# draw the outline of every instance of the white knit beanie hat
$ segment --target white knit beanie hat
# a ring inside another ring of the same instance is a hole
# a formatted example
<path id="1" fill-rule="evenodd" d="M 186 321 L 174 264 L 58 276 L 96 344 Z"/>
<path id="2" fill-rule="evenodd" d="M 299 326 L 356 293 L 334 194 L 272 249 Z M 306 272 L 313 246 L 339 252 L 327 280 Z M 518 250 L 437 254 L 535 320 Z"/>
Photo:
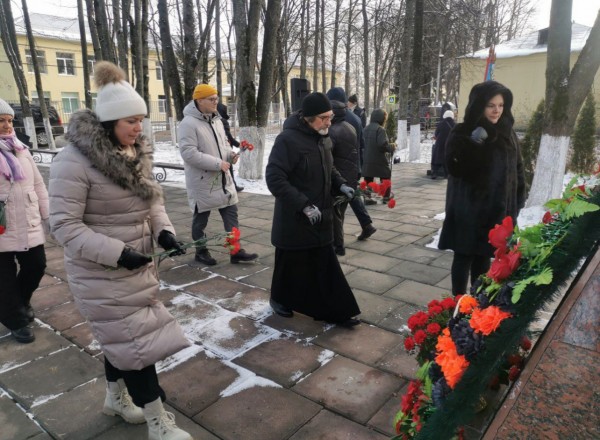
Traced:
<path id="1" fill-rule="evenodd" d="M 14 117 L 14 111 L 13 109 L 7 102 L 0 98 L 0 115 L 10 115 Z"/>
<path id="2" fill-rule="evenodd" d="M 147 107 L 145 101 L 125 79 L 125 74 L 123 70 L 111 62 L 105 61 L 100 61 L 95 66 L 94 80 L 98 89 L 96 100 L 95 112 L 101 122 L 121 119 L 132 116 L 147 114 Z"/>
<path id="3" fill-rule="evenodd" d="M 454 112 L 451 110 L 446 110 L 443 115 L 443 119 L 445 119 L 449 117 L 453 119 L 454 119 Z"/>

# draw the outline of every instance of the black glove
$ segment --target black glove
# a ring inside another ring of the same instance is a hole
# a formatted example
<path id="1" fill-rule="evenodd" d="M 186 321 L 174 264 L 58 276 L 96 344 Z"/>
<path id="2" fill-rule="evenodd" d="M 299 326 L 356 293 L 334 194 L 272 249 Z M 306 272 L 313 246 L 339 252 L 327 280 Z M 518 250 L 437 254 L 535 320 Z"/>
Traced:
<path id="1" fill-rule="evenodd" d="M 182 243 L 178 242 L 175 237 L 174 234 L 167 230 L 162 230 L 159 235 L 157 241 L 160 246 L 167 251 L 172 250 L 169 256 L 176 256 L 181 255 L 186 253 L 186 249 L 182 248 L 181 245 Z"/>
<path id="2" fill-rule="evenodd" d="M 483 144 L 486 139 L 488 138 L 488 134 L 486 130 L 482 127 L 476 127 L 471 134 L 471 139 L 477 143 L 479 144 Z"/>
<path id="3" fill-rule="evenodd" d="M 320 222 L 321 220 L 322 215 L 320 211 L 317 206 L 311 205 L 304 208 L 303 207 L 303 212 L 307 217 L 311 225 L 314 225 Z"/>
<path id="4" fill-rule="evenodd" d="M 119 259 L 117 262 L 118 265 L 124 267 L 129 270 L 133 270 L 143 266 L 147 264 L 152 261 L 152 258 L 142 254 L 136 251 L 131 248 L 126 246 L 123 250 Z"/>

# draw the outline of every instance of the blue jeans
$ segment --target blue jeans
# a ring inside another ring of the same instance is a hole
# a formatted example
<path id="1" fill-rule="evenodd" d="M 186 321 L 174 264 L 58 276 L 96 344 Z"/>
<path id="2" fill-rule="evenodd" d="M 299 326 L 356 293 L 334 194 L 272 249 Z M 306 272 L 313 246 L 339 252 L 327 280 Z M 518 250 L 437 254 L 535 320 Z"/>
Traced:
<path id="1" fill-rule="evenodd" d="M 356 197 L 349 203 L 363 230 L 367 226 L 372 223 L 372 219 L 368 213 L 362 197 Z"/>

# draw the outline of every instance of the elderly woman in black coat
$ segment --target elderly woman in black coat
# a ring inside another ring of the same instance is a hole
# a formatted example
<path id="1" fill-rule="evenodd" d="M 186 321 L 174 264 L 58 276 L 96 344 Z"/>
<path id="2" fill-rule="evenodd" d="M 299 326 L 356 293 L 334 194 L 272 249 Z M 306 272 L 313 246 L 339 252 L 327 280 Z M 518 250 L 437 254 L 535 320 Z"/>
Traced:
<path id="1" fill-rule="evenodd" d="M 501 222 L 507 216 L 511 216 L 516 225 L 517 216 L 525 201 L 525 185 L 521 155 L 518 140 L 513 128 L 514 119 L 511 112 L 513 96 L 509 89 L 496 81 L 488 81 L 474 86 L 470 93 L 463 123 L 457 124 L 450 134 L 446 146 L 446 164 L 449 175 L 446 200 L 446 213 L 439 244 L 439 249 L 453 249 L 454 255 L 451 272 L 453 295 L 466 293 L 470 273 L 471 284 L 490 268 L 490 259 L 493 255 L 493 248 L 488 241 L 488 231 Z"/>
<path id="2" fill-rule="evenodd" d="M 371 113 L 370 122 L 365 129 L 364 133 L 365 139 L 365 144 L 364 161 L 362 171 L 365 181 L 369 183 L 373 181 L 377 176 L 381 181 L 387 179 L 391 179 L 391 165 L 389 155 L 394 152 L 395 146 L 389 142 L 385 127 L 388 115 L 383 109 L 376 109 Z M 388 187 L 384 196 L 384 203 L 387 203 L 391 193 L 391 187 Z M 374 202 L 372 199 L 367 199 L 365 203 L 370 204 Z"/>
<path id="3" fill-rule="evenodd" d="M 432 149 L 431 174 L 431 178 L 434 179 L 440 177 L 447 178 L 447 173 L 445 162 L 446 150 L 445 145 L 450 132 L 455 125 L 454 116 L 454 112 L 451 110 L 446 110 L 443 115 L 442 119 L 437 124 L 434 136 L 435 140 L 435 143 Z"/>

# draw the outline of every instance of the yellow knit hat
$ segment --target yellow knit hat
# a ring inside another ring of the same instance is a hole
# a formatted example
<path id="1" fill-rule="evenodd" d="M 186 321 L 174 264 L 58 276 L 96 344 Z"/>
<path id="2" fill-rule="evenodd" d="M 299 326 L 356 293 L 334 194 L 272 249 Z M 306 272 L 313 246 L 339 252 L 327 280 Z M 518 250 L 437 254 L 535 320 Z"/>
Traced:
<path id="1" fill-rule="evenodd" d="M 218 94 L 218 92 L 216 88 L 208 84 L 200 84 L 195 87 L 192 98 L 195 100 L 198 99 L 203 99 L 213 95 Z"/>

